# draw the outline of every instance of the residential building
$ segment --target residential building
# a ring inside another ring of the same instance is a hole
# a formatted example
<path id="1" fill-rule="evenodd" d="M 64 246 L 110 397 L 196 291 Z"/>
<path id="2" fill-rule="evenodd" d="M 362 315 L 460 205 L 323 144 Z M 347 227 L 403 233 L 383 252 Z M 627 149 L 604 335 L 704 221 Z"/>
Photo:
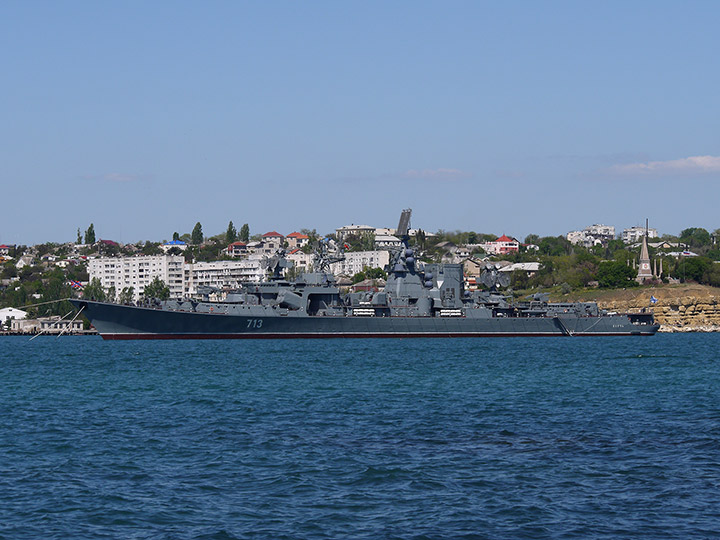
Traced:
<path id="1" fill-rule="evenodd" d="M 584 231 L 571 231 L 567 233 L 566 238 L 571 244 L 576 245 L 581 245 L 585 247 L 591 247 L 595 245 L 595 240 L 587 235 Z"/>
<path id="2" fill-rule="evenodd" d="M 118 294 L 126 287 L 133 287 L 134 296 L 133 300 L 138 301 L 141 297 L 145 286 L 152 282 L 156 277 L 163 281 L 169 288 L 171 297 L 175 298 L 183 296 L 183 268 L 184 260 L 182 256 L 160 255 L 156 256 L 142 256 L 117 258 L 107 257 L 88 260 L 88 272 L 90 280 L 97 278 L 106 290 L 113 286 Z"/>
<path id="3" fill-rule="evenodd" d="M 286 236 L 286 240 L 288 245 L 288 249 L 292 250 L 304 247 L 309 244 L 309 236 L 298 232 L 293 232 Z"/>
<path id="4" fill-rule="evenodd" d="M 330 265 L 331 272 L 336 276 L 352 276 L 360 272 L 365 268 L 379 268 L 383 269 L 390 263 L 390 255 L 388 251 L 384 250 L 375 250 L 373 251 L 344 252 L 345 260 Z"/>
<path id="5" fill-rule="evenodd" d="M 282 248 L 284 244 L 285 237 L 281 234 L 275 231 L 271 231 L 262 235 L 263 248 L 266 253 L 273 253 Z"/>
<path id="6" fill-rule="evenodd" d="M 0 255 L 9 256 L 10 252 L 13 248 L 12 246 L 8 246 L 8 245 L 3 244 L 1 245 L 0 246 Z"/>
<path id="7" fill-rule="evenodd" d="M 402 243 L 400 239 L 395 236 L 391 235 L 379 235 L 375 234 L 375 248 L 378 249 L 397 247 L 401 247 Z"/>
<path id="8" fill-rule="evenodd" d="M 286 258 L 293 263 L 293 267 L 296 273 L 303 273 L 312 271 L 313 267 L 313 254 L 307 254 L 303 252 L 298 248 L 296 248 L 286 255 Z"/>
<path id="9" fill-rule="evenodd" d="M 347 237 L 352 236 L 358 237 L 368 233 L 375 235 L 377 228 L 366 225 L 353 225 L 343 227 L 336 229 L 336 239 L 339 243 L 345 241 Z"/>
<path id="10" fill-rule="evenodd" d="M 645 235 L 646 231 L 646 228 L 641 226 L 635 226 L 633 227 L 624 229 L 622 233 L 622 239 L 625 244 L 632 244 L 640 242 Z M 647 238 L 659 238 L 658 234 L 657 229 L 651 228 L 647 228 Z"/>
<path id="11" fill-rule="evenodd" d="M 167 254 L 171 249 L 175 248 L 179 250 L 184 252 L 188 247 L 186 243 L 182 241 L 178 240 L 173 240 L 163 244 L 159 246 L 162 251 Z"/>
<path id="12" fill-rule="evenodd" d="M 481 244 L 482 248 L 489 254 L 496 255 L 500 255 L 519 252 L 520 242 L 517 240 L 504 234 L 501 237 L 494 241 L 485 242 Z"/>
<path id="13" fill-rule="evenodd" d="M 241 260 L 229 261 L 199 262 L 184 264 L 184 274 L 183 292 L 185 296 L 195 296 L 198 292 L 198 288 L 204 286 L 214 287 L 220 289 L 235 289 L 240 287 L 243 283 L 264 281 L 265 271 L 262 266 L 262 257 L 250 257 Z"/>
<path id="14" fill-rule="evenodd" d="M 541 266 L 540 262 L 523 262 L 521 263 L 514 263 L 503 267 L 498 270 L 501 272 L 507 272 L 511 273 L 517 271 L 521 271 L 526 272 L 528 276 L 532 276 L 538 272 Z"/>
<path id="15" fill-rule="evenodd" d="M 18 320 L 25 319 L 27 315 L 25 311 L 11 307 L 9 307 L 0 309 L 0 324 L 4 324 L 9 319 L 14 319 Z"/>
<path id="16" fill-rule="evenodd" d="M 232 243 L 226 248 L 226 252 L 228 256 L 235 257 L 239 257 L 248 254 L 248 245 L 242 242 L 238 241 Z"/>
<path id="17" fill-rule="evenodd" d="M 22 255 L 18 260 L 18 261 L 15 266 L 19 270 L 27 266 L 32 266 L 34 262 L 34 259 L 32 255 Z"/>
<path id="18" fill-rule="evenodd" d="M 594 224 L 584 229 L 587 235 L 599 240 L 604 244 L 611 240 L 615 238 L 615 226 L 608 226 L 600 224 Z"/>

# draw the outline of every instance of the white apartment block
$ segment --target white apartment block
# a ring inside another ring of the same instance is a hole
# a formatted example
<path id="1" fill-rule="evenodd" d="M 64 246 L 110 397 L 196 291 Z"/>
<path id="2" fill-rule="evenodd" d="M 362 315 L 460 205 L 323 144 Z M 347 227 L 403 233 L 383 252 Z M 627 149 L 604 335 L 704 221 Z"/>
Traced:
<path id="1" fill-rule="evenodd" d="M 615 227 L 599 224 L 595 224 L 585 228 L 581 231 L 572 231 L 567 233 L 566 237 L 569 242 L 575 245 L 582 245 L 586 247 L 591 247 L 595 245 L 604 245 L 615 238 Z"/>
<path id="2" fill-rule="evenodd" d="M 582 245 L 586 247 L 590 247 L 594 246 L 596 242 L 594 238 L 589 236 L 583 231 L 572 231 L 567 233 L 566 238 L 571 244 L 576 245 Z M 601 243 L 599 240 L 597 243 Z"/>
<path id="3" fill-rule="evenodd" d="M 353 235 L 359 237 L 363 235 L 368 233 L 372 234 L 376 234 L 376 228 L 366 225 L 354 225 L 341 227 L 336 230 L 336 238 L 338 242 L 342 242 L 349 236 Z"/>
<path id="4" fill-rule="evenodd" d="M 624 229 L 622 235 L 622 239 L 624 243 L 629 244 L 637 243 L 641 241 L 644 236 L 646 231 L 645 227 L 639 226 L 635 226 L 633 227 Z M 652 228 L 647 228 L 648 238 L 658 238 L 658 233 L 656 229 Z"/>
<path id="5" fill-rule="evenodd" d="M 334 263 L 330 266 L 332 273 L 336 276 L 352 276 L 362 271 L 365 267 L 372 268 L 383 268 L 389 264 L 390 256 L 389 252 L 384 250 L 373 250 L 375 251 L 344 252 L 345 260 L 340 262 Z"/>
<path id="6" fill-rule="evenodd" d="M 187 263 L 184 268 L 184 295 L 191 296 L 197 294 L 198 287 L 207 286 L 223 289 L 232 289 L 239 288 L 243 283 L 264 281 L 265 271 L 261 264 L 262 258 L 254 257 L 240 260 Z"/>
<path id="7" fill-rule="evenodd" d="M 585 234 L 592 238 L 596 241 L 598 241 L 604 245 L 608 242 L 615 239 L 615 226 L 608 226 L 600 224 L 594 224 L 584 229 Z"/>
<path id="8" fill-rule="evenodd" d="M 146 286 L 157 277 L 169 287 L 171 297 L 176 298 L 183 296 L 183 270 L 184 258 L 180 256 L 160 255 L 162 256 L 146 256 L 115 258 L 96 258 L 88 261 L 88 271 L 90 280 L 98 278 L 104 289 L 107 290 L 114 287 L 118 295 L 125 287 L 133 287 L 134 293 L 134 301 L 138 301 Z"/>

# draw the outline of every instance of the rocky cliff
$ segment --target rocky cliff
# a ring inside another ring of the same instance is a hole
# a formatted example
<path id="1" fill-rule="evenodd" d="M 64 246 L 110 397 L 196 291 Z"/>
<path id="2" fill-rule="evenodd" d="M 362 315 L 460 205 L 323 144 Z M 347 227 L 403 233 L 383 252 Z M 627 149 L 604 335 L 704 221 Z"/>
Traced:
<path id="1" fill-rule="evenodd" d="M 587 300 L 595 299 L 600 307 L 612 311 L 634 311 L 644 308 L 650 308 L 654 312 L 656 320 L 662 325 L 660 331 L 671 332 L 704 331 L 720 331 L 720 288 L 698 285 L 691 285 L 668 286 L 653 288 L 630 289 L 621 291 L 598 291 L 593 299 L 592 293 L 581 295 Z M 657 299 L 657 303 L 651 304 L 651 295 Z"/>

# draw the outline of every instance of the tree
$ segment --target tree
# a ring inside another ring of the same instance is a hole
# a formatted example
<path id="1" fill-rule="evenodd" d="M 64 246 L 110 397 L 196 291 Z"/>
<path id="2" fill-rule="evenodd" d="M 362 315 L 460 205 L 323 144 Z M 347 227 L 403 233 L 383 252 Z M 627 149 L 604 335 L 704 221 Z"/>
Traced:
<path id="1" fill-rule="evenodd" d="M 226 232 L 225 239 L 226 244 L 230 244 L 234 243 L 237 239 L 237 231 L 232 221 L 230 221 Z"/>
<path id="2" fill-rule="evenodd" d="M 193 229 L 191 236 L 191 243 L 194 245 L 198 245 L 202 244 L 204 238 L 201 223 L 197 222 Z"/>
<path id="3" fill-rule="evenodd" d="M 571 245 L 562 235 L 557 237 L 545 237 L 540 239 L 538 244 L 539 250 L 542 254 L 553 256 L 558 256 L 568 254 L 571 249 Z"/>
<path id="4" fill-rule="evenodd" d="M 703 228 L 696 228 L 692 227 L 683 230 L 680 234 L 680 242 L 688 245 L 692 247 L 701 247 L 711 244 L 711 237 L 709 232 Z"/>
<path id="5" fill-rule="evenodd" d="M 106 297 L 105 291 L 99 279 L 97 278 L 93 278 L 88 285 L 84 288 L 83 293 L 83 297 L 87 299 L 92 300 L 103 302 L 105 301 Z"/>
<path id="6" fill-rule="evenodd" d="M 121 291 L 118 298 L 118 302 L 121 304 L 132 304 L 134 297 L 134 287 L 130 286 L 131 287 L 124 287 Z"/>
<path id="7" fill-rule="evenodd" d="M 167 300 L 170 295 L 170 290 L 168 286 L 157 276 L 144 288 L 143 296 L 148 299 L 153 298 L 161 300 Z"/>
<path id="8" fill-rule="evenodd" d="M 178 232 L 174 232 L 172 238 L 173 241 L 178 241 L 180 240 L 180 236 Z"/>
<path id="9" fill-rule="evenodd" d="M 426 245 L 426 235 L 424 231 L 422 229 L 418 229 L 416 232 L 415 239 L 416 243 L 420 249 L 421 250 L 425 250 L 427 246 Z"/>
<path id="10" fill-rule="evenodd" d="M 524 243 L 530 245 L 537 245 L 540 239 L 539 235 L 535 234 L 528 234 L 525 238 Z"/>
<path id="11" fill-rule="evenodd" d="M 77 231 L 77 235 L 76 244 L 83 244 L 83 239 L 80 228 L 78 228 Z"/>
<path id="12" fill-rule="evenodd" d="M 621 261 L 607 261 L 599 263 L 597 274 L 599 286 L 605 288 L 611 288 L 627 286 L 633 286 L 637 283 L 633 280 L 636 276 L 636 271 Z"/>
<path id="13" fill-rule="evenodd" d="M 95 243 L 96 242 L 96 238 L 95 234 L 94 225 L 92 222 L 86 231 L 85 230 L 85 235 L 84 244 L 86 244 L 90 245 Z"/>
<path id="14" fill-rule="evenodd" d="M 151 242 L 150 241 L 146 241 L 142 248 L 141 253 L 144 255 L 158 255 L 162 253 L 162 249 L 160 248 L 160 244 Z"/>
<path id="15" fill-rule="evenodd" d="M 705 257 L 683 257 L 677 262 L 672 274 L 673 277 L 680 279 L 684 281 L 690 280 L 702 283 L 704 274 L 715 264 L 709 259 Z"/>
<path id="16" fill-rule="evenodd" d="M 239 237 L 242 242 L 246 243 L 249 241 L 250 233 L 249 225 L 246 223 L 244 224 L 243 224 L 240 230 Z"/>

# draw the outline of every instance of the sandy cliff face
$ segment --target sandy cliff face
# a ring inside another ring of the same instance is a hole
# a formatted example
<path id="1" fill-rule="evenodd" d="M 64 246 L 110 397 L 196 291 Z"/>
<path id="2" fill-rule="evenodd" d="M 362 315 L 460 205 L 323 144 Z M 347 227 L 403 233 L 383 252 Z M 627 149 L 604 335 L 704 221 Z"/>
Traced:
<path id="1" fill-rule="evenodd" d="M 623 311 L 650 308 L 654 313 L 656 319 L 662 326 L 660 331 L 672 332 L 693 331 L 720 331 L 720 289 L 698 285 L 686 285 L 677 287 L 620 291 L 617 296 L 597 300 L 600 307 L 613 311 Z M 651 295 L 658 299 L 657 303 L 651 305 L 650 300 Z"/>

